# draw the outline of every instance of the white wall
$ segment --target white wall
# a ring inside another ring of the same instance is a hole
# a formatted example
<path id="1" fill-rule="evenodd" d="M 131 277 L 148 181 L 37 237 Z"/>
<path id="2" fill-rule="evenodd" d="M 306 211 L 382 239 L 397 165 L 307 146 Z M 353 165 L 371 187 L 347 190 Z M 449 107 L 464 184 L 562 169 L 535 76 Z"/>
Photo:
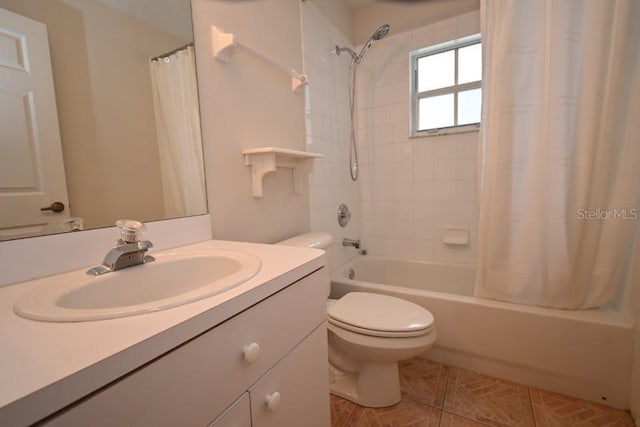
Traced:
<path id="1" fill-rule="evenodd" d="M 359 216 L 360 212 L 358 192 L 358 184 L 352 181 L 349 175 L 349 135 L 348 70 L 351 57 L 345 54 L 338 56 L 329 52 L 337 45 L 352 47 L 346 36 L 341 33 L 312 2 L 303 2 L 302 6 L 305 73 L 309 75 L 310 83 L 307 89 L 306 117 L 307 151 L 322 153 L 325 157 L 316 161 L 315 169 L 310 178 L 310 218 L 312 231 L 320 231 L 329 232 L 334 239 L 331 262 L 334 267 L 340 265 L 357 254 L 356 249 L 343 247 L 341 243 L 344 237 L 359 238 Z M 341 203 L 347 204 L 352 212 L 352 219 L 346 227 L 340 227 L 337 220 L 337 211 Z"/>
<path id="2" fill-rule="evenodd" d="M 377 1 L 374 5 L 357 10 L 354 14 L 354 44 L 363 44 L 381 24 L 390 24 L 392 36 L 398 34 L 441 21 L 473 11 L 479 10 L 481 0 L 430 0 L 428 1 Z"/>
<path id="3" fill-rule="evenodd" d="M 264 198 L 254 198 L 251 193 L 250 168 L 245 166 L 241 152 L 246 147 L 274 146 L 305 151 L 304 106 L 304 94 L 291 92 L 289 76 L 266 62 L 240 50 L 233 52 L 230 63 L 222 63 L 211 56 L 210 26 L 215 25 L 227 32 L 234 33 L 238 40 L 285 67 L 302 71 L 302 54 L 299 0 L 275 0 L 255 2 L 193 0 L 193 12 L 203 136 L 205 143 L 204 151 L 208 198 L 214 238 L 236 240 L 270 243 L 309 230 L 309 205 L 308 192 L 294 194 L 291 169 L 280 169 L 274 174 L 267 175 L 264 181 Z"/>
<path id="4" fill-rule="evenodd" d="M 409 139 L 409 51 L 467 35 L 480 33 L 479 11 L 475 11 L 383 39 L 375 44 L 360 66 L 358 77 L 358 129 L 362 170 L 361 186 L 362 238 L 371 254 L 406 257 L 414 259 L 461 263 L 475 263 L 477 236 L 477 175 L 476 156 L 478 132 L 453 135 Z M 469 226 L 471 244 L 464 246 L 448 246 L 441 242 L 442 227 L 447 226 Z"/>
<path id="5" fill-rule="evenodd" d="M 120 231 L 113 226 L 99 229 L 7 241 L 0 242 L 0 286 L 9 285 L 42 277 L 95 266 L 100 264 L 109 250 L 114 247 L 116 241 L 120 236 Z M 200 215 L 178 219 L 148 222 L 144 239 L 151 241 L 154 245 L 150 252 L 158 251 L 211 239 L 210 215 Z"/>
<path id="6" fill-rule="evenodd" d="M 345 0 L 312 0 L 311 2 L 324 17 L 330 22 L 331 26 L 335 28 L 351 43 L 352 43 L 354 32 L 354 14 Z"/>

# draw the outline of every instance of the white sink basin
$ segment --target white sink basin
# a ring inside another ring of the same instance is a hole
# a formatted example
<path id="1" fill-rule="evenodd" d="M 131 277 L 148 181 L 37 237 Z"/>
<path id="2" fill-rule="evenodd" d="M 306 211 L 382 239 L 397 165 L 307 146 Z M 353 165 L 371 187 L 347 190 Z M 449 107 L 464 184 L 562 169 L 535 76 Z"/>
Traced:
<path id="1" fill-rule="evenodd" d="M 96 320 L 128 316 L 166 309 L 212 296 L 239 285 L 254 276 L 261 269 L 261 262 L 257 257 L 239 252 L 212 250 L 183 252 L 169 252 L 154 254 L 156 261 L 108 273 L 97 277 L 88 275 L 83 270 L 47 278 L 44 283 L 25 294 L 14 306 L 14 311 L 20 316 L 35 320 L 60 322 Z"/>

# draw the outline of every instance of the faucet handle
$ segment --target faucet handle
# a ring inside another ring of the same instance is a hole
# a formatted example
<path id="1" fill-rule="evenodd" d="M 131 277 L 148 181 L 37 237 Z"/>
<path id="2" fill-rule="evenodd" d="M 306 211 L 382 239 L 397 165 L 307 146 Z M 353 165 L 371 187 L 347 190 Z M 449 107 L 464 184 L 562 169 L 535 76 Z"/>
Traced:
<path id="1" fill-rule="evenodd" d="M 116 221 L 116 225 L 121 231 L 121 238 L 124 242 L 129 243 L 137 242 L 141 239 L 142 235 L 146 230 L 146 226 L 142 223 L 138 221 L 125 219 L 120 220 Z"/>

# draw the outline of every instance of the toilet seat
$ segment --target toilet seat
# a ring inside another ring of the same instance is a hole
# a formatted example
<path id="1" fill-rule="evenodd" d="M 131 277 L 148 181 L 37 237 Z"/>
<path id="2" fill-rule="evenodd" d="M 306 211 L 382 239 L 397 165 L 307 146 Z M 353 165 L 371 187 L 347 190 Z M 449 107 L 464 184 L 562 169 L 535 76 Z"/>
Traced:
<path id="1" fill-rule="evenodd" d="M 357 292 L 351 292 L 327 308 L 328 322 L 338 327 L 357 333 L 379 337 L 390 337 L 394 338 L 413 337 L 429 334 L 434 328 L 434 319 L 430 312 L 422 307 L 405 300 L 385 295 Z"/>
<path id="2" fill-rule="evenodd" d="M 433 325 L 427 329 L 414 331 L 405 331 L 397 332 L 381 331 L 363 328 L 361 328 L 338 321 L 328 316 L 328 322 L 333 325 L 352 332 L 375 337 L 388 338 L 406 338 L 417 337 L 429 334 L 434 329 Z"/>

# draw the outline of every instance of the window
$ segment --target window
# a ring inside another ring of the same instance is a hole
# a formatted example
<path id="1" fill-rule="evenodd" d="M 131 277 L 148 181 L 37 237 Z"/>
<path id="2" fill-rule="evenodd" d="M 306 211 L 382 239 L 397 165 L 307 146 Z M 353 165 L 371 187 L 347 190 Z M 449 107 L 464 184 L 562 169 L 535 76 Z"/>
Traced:
<path id="1" fill-rule="evenodd" d="M 479 34 L 415 51 L 410 54 L 411 66 L 411 136 L 425 136 L 473 130 L 479 127 L 481 108 L 482 50 Z"/>

